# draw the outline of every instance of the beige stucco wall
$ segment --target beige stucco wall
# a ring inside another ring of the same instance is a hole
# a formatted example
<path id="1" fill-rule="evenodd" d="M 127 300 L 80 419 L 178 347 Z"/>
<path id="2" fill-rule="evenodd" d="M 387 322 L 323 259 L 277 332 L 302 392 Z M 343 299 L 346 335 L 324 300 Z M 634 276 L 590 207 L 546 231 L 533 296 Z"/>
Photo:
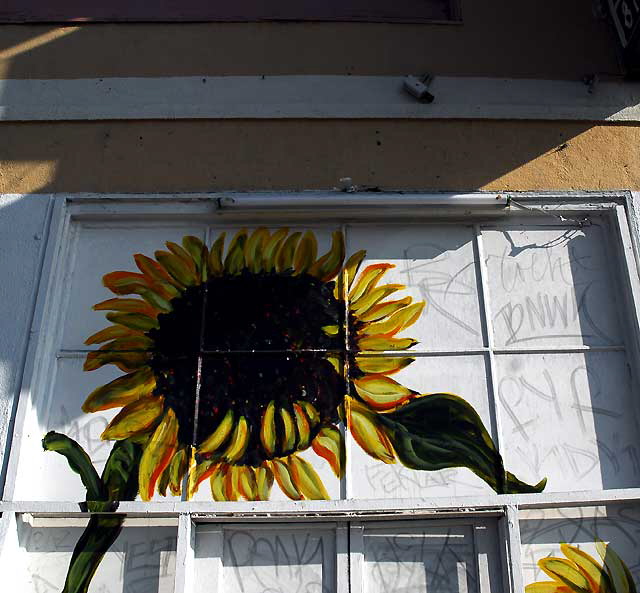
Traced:
<path id="1" fill-rule="evenodd" d="M 596 125 L 578 122 L 362 120 L 358 121 L 268 120 L 185 121 L 17 123 L 0 124 L 0 192 L 79 191 L 123 192 L 202 191 L 224 189 L 328 189 L 337 185 L 339 178 L 349 176 L 357 184 L 383 188 L 455 190 L 620 189 L 640 189 L 640 127 L 636 125 Z"/>
<path id="2" fill-rule="evenodd" d="M 463 0 L 462 5 L 463 25 L 421 25 L 354 23 L 297 23 L 121 24 L 116 25 L 92 24 L 66 29 L 49 25 L 0 27 L 0 77 L 29 78 L 84 78 L 119 76 L 140 76 L 324 74 L 394 75 L 429 72 L 439 75 L 461 75 L 581 79 L 584 74 L 598 73 L 603 77 L 620 74 L 611 32 L 606 24 L 594 17 L 591 0 L 564 0 L 560 2 L 514 2 L 510 0 Z"/>

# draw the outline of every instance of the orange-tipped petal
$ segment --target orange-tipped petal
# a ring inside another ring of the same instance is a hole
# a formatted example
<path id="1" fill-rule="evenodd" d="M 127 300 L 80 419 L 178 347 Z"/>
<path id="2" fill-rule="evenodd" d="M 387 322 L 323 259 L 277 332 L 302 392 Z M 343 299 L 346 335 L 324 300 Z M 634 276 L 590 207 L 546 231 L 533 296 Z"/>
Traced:
<path id="1" fill-rule="evenodd" d="M 311 231 L 306 231 L 303 236 L 298 245 L 294 256 L 293 265 L 296 274 L 300 274 L 308 272 L 315 261 L 317 254 L 317 242 L 314 233 Z"/>
<path id="2" fill-rule="evenodd" d="M 90 345 L 101 343 L 112 340 L 124 338 L 128 339 L 136 337 L 143 337 L 143 332 L 119 325 L 112 325 L 98 332 L 97 332 L 85 340 L 85 344 Z"/>
<path id="3" fill-rule="evenodd" d="M 345 256 L 345 247 L 344 236 L 341 231 L 334 231 L 332 234 L 332 243 L 329 251 L 316 261 L 308 272 L 323 282 L 329 281 L 336 277 L 340 270 Z"/>
<path id="4" fill-rule="evenodd" d="M 525 587 L 525 593 L 572 593 L 572 591 L 569 587 L 562 585 L 556 581 L 543 581 L 539 582 L 535 582 L 530 584 Z"/>
<path id="5" fill-rule="evenodd" d="M 293 403 L 294 415 L 298 436 L 298 441 L 297 450 L 303 450 L 308 447 L 310 441 L 311 431 L 310 421 L 303 409 L 299 404 Z"/>
<path id="6" fill-rule="evenodd" d="M 369 311 L 381 301 L 397 291 L 407 288 L 401 284 L 386 284 L 369 290 L 358 299 L 354 301 L 349 301 L 349 309 L 360 320 L 360 315 Z"/>
<path id="7" fill-rule="evenodd" d="M 391 351 L 408 350 L 419 342 L 411 338 L 398 338 L 383 336 L 366 336 L 357 339 L 360 351 L 364 352 L 369 351 L 379 352 L 386 351 Z"/>
<path id="8" fill-rule="evenodd" d="M 367 308 L 363 308 L 358 314 L 358 320 L 364 322 L 372 322 L 381 320 L 388 317 L 408 305 L 412 303 L 412 297 L 408 296 L 401 299 L 387 302 L 379 302 L 376 304 Z M 386 285 L 371 292 L 375 292 L 385 288 L 388 286 L 401 286 L 399 285 Z"/>
<path id="9" fill-rule="evenodd" d="M 168 408 L 145 448 L 139 465 L 139 490 L 141 498 L 145 501 L 151 500 L 158 479 L 170 462 L 177 449 L 178 421 L 172 409 Z"/>
<path id="10" fill-rule="evenodd" d="M 215 454 L 218 450 L 228 439 L 234 427 L 234 414 L 232 410 L 228 410 L 218 426 L 210 436 L 202 443 L 198 449 L 199 453 L 210 453 Z"/>
<path id="11" fill-rule="evenodd" d="M 356 362 L 360 371 L 366 374 L 379 374 L 390 375 L 396 373 L 415 361 L 415 358 L 409 357 L 356 356 Z"/>
<path id="12" fill-rule="evenodd" d="M 134 294 L 138 294 L 140 289 L 148 289 L 152 287 L 152 283 L 142 274 L 124 271 L 114 271 L 103 276 L 103 282 L 104 286 L 116 294 L 121 295 Z"/>
<path id="13" fill-rule="evenodd" d="M 261 420 L 260 439 L 263 447 L 268 456 L 272 456 L 275 451 L 277 442 L 276 441 L 275 408 L 275 402 L 271 401 L 267 406 L 264 412 Z"/>
<path id="14" fill-rule="evenodd" d="M 291 455 L 288 459 L 288 465 L 290 470 L 290 474 L 297 489 L 307 500 L 327 500 L 330 498 L 321 479 L 311 464 L 302 458 L 296 455 Z"/>
<path id="15" fill-rule="evenodd" d="M 220 464 L 211 460 L 203 460 L 196 464 L 191 470 L 189 475 L 188 494 L 189 499 L 193 498 L 199 487 L 203 481 L 211 476 Z"/>
<path id="16" fill-rule="evenodd" d="M 296 447 L 296 433 L 294 421 L 289 411 L 285 408 L 281 408 L 277 411 L 279 412 L 280 423 L 282 428 L 282 439 L 281 448 L 283 452 L 288 452 L 294 450 Z"/>
<path id="17" fill-rule="evenodd" d="M 100 310 L 119 311 L 129 313 L 138 313 L 155 318 L 159 312 L 155 307 L 153 307 L 143 300 L 134 298 L 112 298 L 93 305 L 93 310 Z"/>
<path id="18" fill-rule="evenodd" d="M 156 383 L 154 374 L 147 366 L 138 371 L 122 376 L 106 384 L 99 387 L 90 393 L 82 406 L 82 410 L 86 413 L 95 412 L 128 405 L 142 397 L 151 394 L 155 387 Z"/>
<path id="19" fill-rule="evenodd" d="M 269 499 L 271 490 L 274 480 L 274 476 L 272 471 L 265 463 L 264 465 L 255 469 L 256 486 L 257 490 L 257 496 L 256 500 L 260 500 L 264 501 Z"/>
<path id="20" fill-rule="evenodd" d="M 213 466 L 213 470 L 210 477 L 210 486 L 213 499 L 218 502 L 224 502 L 230 499 L 227 497 L 225 484 L 227 480 L 227 473 L 229 469 L 228 465 L 223 463 Z"/>
<path id="21" fill-rule="evenodd" d="M 191 265 L 187 264 L 184 260 L 173 253 L 157 250 L 154 255 L 157 260 L 176 281 L 185 286 L 194 286 L 198 281 L 195 268 L 195 264 L 191 260 Z"/>
<path id="22" fill-rule="evenodd" d="M 538 560 L 538 566 L 549 576 L 553 579 L 571 588 L 576 593 L 592 593 L 588 579 L 578 569 L 572 562 L 559 558 L 549 557 Z"/>
<path id="23" fill-rule="evenodd" d="M 266 272 L 270 272 L 276 270 L 276 258 L 281 246 L 289 232 L 287 228 L 281 228 L 272 234 L 268 241 L 265 244 L 263 251 L 263 267 Z"/>
<path id="24" fill-rule="evenodd" d="M 239 467 L 234 465 L 229 465 L 226 470 L 223 486 L 226 498 L 230 501 L 237 501 L 240 495 L 239 486 L 239 472 L 238 474 Z"/>
<path id="25" fill-rule="evenodd" d="M 336 427 L 331 426 L 327 426 L 322 428 L 312 443 L 312 448 L 316 454 L 328 461 L 335 475 L 339 478 L 343 477 L 345 454 L 344 440 L 341 433 Z"/>
<path id="26" fill-rule="evenodd" d="M 300 232 L 294 232 L 286 238 L 286 239 L 282 244 L 276 256 L 276 269 L 279 273 L 293 268 L 294 256 L 296 252 L 296 247 L 300 238 L 301 234 Z"/>
<path id="27" fill-rule="evenodd" d="M 159 323 L 155 317 L 150 317 L 140 313 L 114 312 L 106 313 L 106 318 L 113 323 L 122 325 L 130 329 L 146 332 L 151 329 L 155 329 L 159 327 Z"/>
<path id="28" fill-rule="evenodd" d="M 386 434 L 383 429 L 376 420 L 376 413 L 371 411 L 351 398 L 347 398 L 348 402 L 347 409 L 348 427 L 354 438 L 359 445 L 368 455 L 385 463 L 395 463 L 395 458 L 392 447 Z"/>
<path id="29" fill-rule="evenodd" d="M 422 313 L 425 303 L 419 302 L 408 306 L 393 314 L 387 319 L 369 324 L 359 333 L 365 335 L 383 335 L 392 336 L 415 323 Z"/>
<path id="30" fill-rule="evenodd" d="M 310 422 L 311 426 L 314 427 L 320 422 L 320 416 L 317 410 L 310 402 L 304 401 L 297 401 L 296 403 L 303 409 Z"/>
<path id="31" fill-rule="evenodd" d="M 355 282 L 349 293 L 349 297 L 350 301 L 355 302 L 370 290 L 374 288 L 378 282 L 386 272 L 388 270 L 396 266 L 392 265 L 394 264 L 384 263 L 370 265 L 365 268 Z"/>
<path id="32" fill-rule="evenodd" d="M 147 396 L 139 399 L 124 407 L 111 421 L 101 435 L 102 440 L 121 440 L 129 437 L 147 432 L 154 428 L 162 415 L 164 408 L 164 398 L 156 396 Z"/>
<path id="33" fill-rule="evenodd" d="M 349 257 L 344 266 L 344 284 L 347 293 L 350 291 L 355 281 L 360 266 L 366 255 L 366 250 L 360 250 Z M 337 297 L 342 300 L 343 296 L 341 295 Z"/>
<path id="34" fill-rule="evenodd" d="M 182 481 L 189 468 L 191 457 L 190 447 L 185 447 L 177 452 L 173 457 L 168 467 L 169 474 L 170 478 L 169 483 L 169 488 L 174 496 L 180 495 L 182 490 Z"/>
<path id="35" fill-rule="evenodd" d="M 560 547 L 563 554 L 578 567 L 578 568 L 587 578 L 590 582 L 591 588 L 594 593 L 611 593 L 611 588 L 609 579 L 602 565 L 590 555 L 574 546 L 564 543 Z"/>
<path id="36" fill-rule="evenodd" d="M 134 257 L 136 264 L 140 270 L 152 283 L 156 283 L 173 287 L 173 290 L 169 289 L 173 296 L 177 296 L 185 286 L 183 285 L 170 275 L 160 263 L 142 254 L 135 254 Z"/>
<path id="37" fill-rule="evenodd" d="M 357 392 L 360 398 L 372 409 L 382 411 L 392 409 L 402 404 L 415 397 L 417 393 L 385 375 L 373 375 L 353 380 Z"/>
<path id="38" fill-rule="evenodd" d="M 293 500 L 301 500 L 304 498 L 298 489 L 294 484 L 289 467 L 283 460 L 277 459 L 271 460 L 271 469 L 280 488 L 286 496 Z"/>
<path id="39" fill-rule="evenodd" d="M 249 237 L 246 242 L 244 252 L 244 258 L 248 269 L 254 273 L 260 273 L 263 269 L 263 248 L 270 236 L 269 232 L 266 228 L 262 227 L 255 230 Z"/>
<path id="40" fill-rule="evenodd" d="M 84 371 L 92 371 L 109 364 L 113 364 L 125 373 L 130 373 L 146 366 L 149 358 L 147 352 L 135 351 L 113 351 L 106 349 L 106 351 L 101 350 L 88 353 L 83 368 Z M 107 346 L 114 343 L 110 342 Z"/>
<path id="41" fill-rule="evenodd" d="M 226 233 L 222 232 L 217 238 L 212 245 L 207 259 L 208 276 L 221 276 L 224 270 L 224 266 L 222 256 L 224 249 L 224 244 Z"/>
<path id="42" fill-rule="evenodd" d="M 237 461 L 243 456 L 249 443 L 249 426 L 245 417 L 241 415 L 238 420 L 229 445 L 228 449 L 224 452 L 223 456 L 226 461 L 230 463 Z"/>

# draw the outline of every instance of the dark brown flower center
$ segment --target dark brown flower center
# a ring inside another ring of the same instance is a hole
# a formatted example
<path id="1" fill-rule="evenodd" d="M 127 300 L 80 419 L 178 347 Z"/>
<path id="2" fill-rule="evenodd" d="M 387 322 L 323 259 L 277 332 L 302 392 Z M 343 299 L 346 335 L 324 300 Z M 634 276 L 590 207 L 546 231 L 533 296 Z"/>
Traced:
<path id="1" fill-rule="evenodd" d="M 198 286 L 188 288 L 171 302 L 173 311 L 158 316 L 159 328 L 147 332 L 154 342 L 150 365 L 156 377 L 156 395 L 162 395 L 179 420 L 179 441 L 184 444 L 200 444 L 211 435 L 230 409 L 236 419 L 244 416 L 249 425 L 250 440 L 243 459 L 238 462 L 257 466 L 268 457 L 260 443 L 260 421 L 268 404 L 273 400 L 277 408 L 288 410 L 293 418 L 294 402 L 308 402 L 317 410 L 321 421 L 314 431 L 323 423 L 336 422 L 338 409 L 346 392 L 346 381 L 328 358 L 343 360 L 345 351 L 344 302 L 333 297 L 334 283 L 324 283 L 308 274 L 272 273 L 253 274 L 246 270 L 239 275 L 215 277 Z M 280 456 L 296 450 L 295 444 L 292 450 L 278 450 L 272 456 Z M 276 430 L 280 435 L 286 428 L 276 421 Z"/>

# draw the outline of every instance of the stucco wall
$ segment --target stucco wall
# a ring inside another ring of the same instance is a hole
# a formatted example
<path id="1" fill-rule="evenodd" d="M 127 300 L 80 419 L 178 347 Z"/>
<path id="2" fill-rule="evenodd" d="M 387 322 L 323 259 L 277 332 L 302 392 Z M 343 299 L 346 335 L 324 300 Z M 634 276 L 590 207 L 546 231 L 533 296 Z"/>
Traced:
<path id="1" fill-rule="evenodd" d="M 640 127 L 629 124 L 598 125 L 582 122 L 397 120 L 323 121 L 301 120 L 183 121 L 18 123 L 0 123 L 0 192 L 119 192 L 204 191 L 222 189 L 331 189 L 341 177 L 351 177 L 356 184 L 387 188 L 453 190 L 620 189 L 640 189 Z"/>
<path id="2" fill-rule="evenodd" d="M 66 29 L 54 26 L 0 26 L 0 77 L 31 78 L 87 78 L 117 76 L 141 76 L 323 74 L 395 75 L 430 72 L 440 75 L 461 75 L 581 79 L 586 73 L 597 73 L 603 77 L 620 74 L 611 32 L 607 24 L 594 16 L 592 1 L 574 0 L 545 4 L 504 0 L 466 0 L 462 3 L 463 25 L 425 25 L 342 23 L 126 24 L 110 25 L 92 24 Z"/>

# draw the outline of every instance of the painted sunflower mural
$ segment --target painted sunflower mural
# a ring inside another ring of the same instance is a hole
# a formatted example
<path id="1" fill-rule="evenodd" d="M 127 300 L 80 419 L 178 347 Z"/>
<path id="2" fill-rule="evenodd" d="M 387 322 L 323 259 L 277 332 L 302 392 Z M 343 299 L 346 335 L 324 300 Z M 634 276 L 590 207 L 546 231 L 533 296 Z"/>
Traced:
<path id="1" fill-rule="evenodd" d="M 190 498 L 207 478 L 214 501 L 267 500 L 275 483 L 292 500 L 329 498 L 323 482 L 303 451 L 311 450 L 341 478 L 344 468 L 343 426 L 367 454 L 385 464 L 398 462 L 412 469 L 429 471 L 466 466 L 499 493 L 542 491 L 546 480 L 529 486 L 505 470 L 500 455 L 477 413 L 463 398 L 450 394 L 419 394 L 391 377 L 415 360 L 406 352 L 418 342 L 398 335 L 417 321 L 426 305 L 402 294 L 403 285 L 383 283 L 383 276 L 393 265 L 384 262 L 360 269 L 366 253 L 362 250 L 346 258 L 343 233 L 334 231 L 330 249 L 319 257 L 315 233 L 262 229 L 238 231 L 227 243 L 222 232 L 209 248 L 195 236 L 185 236 L 181 244 L 170 242 L 152 257 L 134 254 L 138 272 L 118 271 L 107 274 L 102 282 L 117 296 L 94 305 L 112 324 L 87 339 L 86 344 L 102 346 L 86 355 L 85 371 L 112 364 L 125 374 L 91 392 L 83 406 L 85 413 L 121 408 L 101 437 L 116 442 L 101 478 L 81 447 L 63 435 L 51 432 L 44 438 L 44 448 L 64 454 L 87 488 L 87 504 L 91 510 L 104 510 L 107 503 L 170 493 Z M 103 554 L 119 532 L 115 527 L 110 536 L 89 546 Z M 87 585 L 99 559 L 77 571 Z"/>
<path id="2" fill-rule="evenodd" d="M 525 593 L 636 593 L 636 588 L 630 571 L 628 567 L 611 546 L 601 541 L 596 541 L 595 546 L 601 561 L 597 560 L 587 553 L 575 546 L 565 543 L 561 545 L 561 550 L 566 558 L 548 557 L 538 560 L 538 566 L 553 580 L 535 582 L 525 586 Z"/>

